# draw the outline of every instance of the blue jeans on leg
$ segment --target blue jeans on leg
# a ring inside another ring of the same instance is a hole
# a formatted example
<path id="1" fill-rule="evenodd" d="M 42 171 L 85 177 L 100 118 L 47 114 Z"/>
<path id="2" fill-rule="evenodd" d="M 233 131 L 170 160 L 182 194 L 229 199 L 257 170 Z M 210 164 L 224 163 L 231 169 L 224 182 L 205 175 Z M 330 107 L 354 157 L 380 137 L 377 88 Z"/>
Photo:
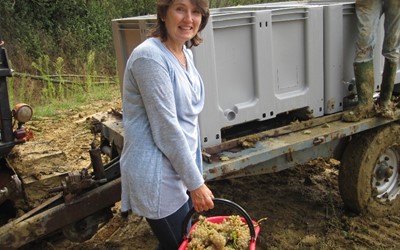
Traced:
<path id="1" fill-rule="evenodd" d="M 190 203 L 191 205 L 190 200 L 184 204 L 181 208 L 171 215 L 165 218 L 155 220 L 146 218 L 146 219 L 159 242 L 158 250 L 177 250 L 182 243 L 184 234 L 183 229 L 183 221 L 186 215 L 191 209 Z M 187 230 L 191 228 L 190 222 Z"/>

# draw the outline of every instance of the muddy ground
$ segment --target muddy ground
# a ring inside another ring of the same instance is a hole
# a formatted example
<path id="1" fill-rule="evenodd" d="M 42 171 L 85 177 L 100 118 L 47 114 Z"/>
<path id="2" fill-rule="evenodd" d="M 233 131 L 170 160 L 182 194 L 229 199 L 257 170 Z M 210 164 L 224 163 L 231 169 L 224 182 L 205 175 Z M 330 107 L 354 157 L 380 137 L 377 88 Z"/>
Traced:
<path id="1" fill-rule="evenodd" d="M 400 249 L 400 217 L 394 216 L 375 218 L 368 216 L 359 216 L 345 210 L 338 191 L 338 170 L 341 162 L 331 159 L 317 159 L 308 164 L 273 174 L 254 176 L 208 183 L 216 196 L 232 200 L 244 208 L 254 220 L 266 219 L 261 224 L 261 230 L 257 238 L 257 249 Z M 31 170 L 22 170 L 25 177 L 40 180 L 72 168 L 78 169 L 89 166 L 89 158 L 88 151 L 92 136 L 90 132 L 88 119 L 93 113 L 108 110 L 112 107 L 120 107 L 120 103 L 99 103 L 77 110 L 60 113 L 57 117 L 36 119 L 28 124 L 35 136 L 34 140 L 17 148 L 15 155 L 24 154 L 33 156 L 23 164 L 33 166 Z M 73 243 L 58 234 L 29 245 L 28 249 L 155 249 L 157 242 L 143 218 L 132 215 L 127 219 L 121 219 L 118 202 L 113 209 L 114 217 L 106 224 L 101 226 L 97 234 L 84 243 Z M 37 194 L 37 199 L 42 199 L 44 195 L 40 191 L 31 193 Z M 33 197 L 30 203 L 36 203 Z"/>

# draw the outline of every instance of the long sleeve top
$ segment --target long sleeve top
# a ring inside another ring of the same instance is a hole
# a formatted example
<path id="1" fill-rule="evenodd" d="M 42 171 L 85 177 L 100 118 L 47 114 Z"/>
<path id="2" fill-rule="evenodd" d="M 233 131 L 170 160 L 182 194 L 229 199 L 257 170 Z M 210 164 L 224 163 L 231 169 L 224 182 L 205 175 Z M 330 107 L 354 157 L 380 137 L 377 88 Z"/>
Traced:
<path id="1" fill-rule="evenodd" d="M 194 65 L 191 51 L 184 46 L 183 50 L 187 60 L 187 71 L 182 67 L 179 62 L 158 38 L 149 38 L 137 47 L 133 52 L 127 62 L 123 82 L 123 110 L 124 144 L 120 160 L 122 191 L 121 195 L 122 211 L 132 210 L 135 214 L 152 219 L 158 219 L 163 218 L 177 211 L 188 199 L 187 190 L 191 191 L 200 187 L 204 182 L 202 174 L 202 164 L 198 117 L 204 105 L 204 89 L 202 80 Z"/>

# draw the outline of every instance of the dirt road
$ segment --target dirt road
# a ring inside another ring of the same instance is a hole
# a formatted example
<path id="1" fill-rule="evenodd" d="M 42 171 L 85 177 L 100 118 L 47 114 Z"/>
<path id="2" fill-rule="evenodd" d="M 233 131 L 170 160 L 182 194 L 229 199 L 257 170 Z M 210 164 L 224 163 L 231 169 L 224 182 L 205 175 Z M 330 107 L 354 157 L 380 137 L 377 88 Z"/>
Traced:
<path id="1" fill-rule="evenodd" d="M 309 164 L 273 174 L 264 175 L 227 180 L 209 183 L 216 197 L 226 198 L 235 202 L 241 206 L 249 213 L 253 220 L 267 219 L 261 223 L 261 230 L 257 240 L 257 249 L 400 249 L 400 216 L 389 216 L 382 218 L 375 218 L 368 216 L 358 216 L 345 210 L 339 195 L 337 181 L 340 162 L 332 159 L 317 159 Z M 61 115 L 57 118 L 36 120 L 29 124 L 35 131 L 35 139 L 30 146 L 34 145 L 47 144 L 64 157 L 62 170 L 69 165 L 78 168 L 87 167 L 89 163 L 88 148 L 92 139 L 86 119 L 93 113 L 106 110 L 121 103 L 99 103 L 90 107 L 91 111 L 73 110 Z M 28 249 L 155 249 L 157 242 L 143 218 L 131 215 L 125 220 L 120 217 L 119 203 L 113 208 L 114 216 L 107 224 L 103 225 L 93 238 L 83 243 L 73 243 L 58 235 L 40 241 L 30 245 Z M 55 165 L 44 164 L 47 158 L 43 158 L 43 167 L 39 173 L 54 172 Z M 22 145 L 20 149 L 28 145 Z"/>

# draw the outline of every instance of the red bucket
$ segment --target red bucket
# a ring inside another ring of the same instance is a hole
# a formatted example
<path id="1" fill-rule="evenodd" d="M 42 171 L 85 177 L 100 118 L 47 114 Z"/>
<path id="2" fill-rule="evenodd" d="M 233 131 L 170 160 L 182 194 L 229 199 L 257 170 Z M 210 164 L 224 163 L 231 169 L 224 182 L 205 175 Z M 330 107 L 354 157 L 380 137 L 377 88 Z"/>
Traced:
<path id="1" fill-rule="evenodd" d="M 237 204 L 231 201 L 224 199 L 217 198 L 213 199 L 214 203 L 222 203 L 231 207 L 235 208 L 242 215 L 241 219 L 243 222 L 248 224 L 250 230 L 249 249 L 254 250 L 256 249 L 256 240 L 260 230 L 260 226 L 254 221 L 250 217 L 246 211 Z M 189 232 L 185 234 L 184 239 L 178 250 L 185 250 L 188 245 L 190 241 L 190 236 L 189 238 L 190 233 L 194 230 L 197 225 L 197 221 L 191 228 Z M 224 220 L 229 218 L 229 216 L 214 216 L 206 218 L 207 221 L 218 224 L 223 222 Z M 193 208 L 186 216 L 183 224 L 185 233 L 187 231 L 187 226 L 190 219 L 195 211 Z"/>

